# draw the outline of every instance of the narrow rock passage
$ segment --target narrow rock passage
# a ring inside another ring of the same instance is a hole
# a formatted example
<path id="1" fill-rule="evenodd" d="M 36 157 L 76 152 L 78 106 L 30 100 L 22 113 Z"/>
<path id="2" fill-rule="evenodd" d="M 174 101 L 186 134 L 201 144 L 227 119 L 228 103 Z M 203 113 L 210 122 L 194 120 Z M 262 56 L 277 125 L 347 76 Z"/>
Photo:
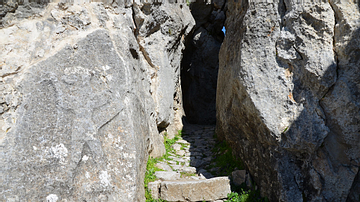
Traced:
<path id="1" fill-rule="evenodd" d="M 191 125 L 189 124 L 184 126 L 183 135 L 171 146 L 173 149 L 169 154 L 169 158 L 166 158 L 162 161 L 157 163 L 156 166 L 165 171 L 158 171 L 154 173 L 159 180 L 149 183 L 149 188 L 154 199 L 158 199 L 159 198 L 168 201 L 212 201 L 221 202 L 225 200 L 229 192 L 230 194 L 230 181 L 227 175 L 221 175 L 221 171 L 223 168 L 217 166 L 215 160 L 219 152 L 215 149 L 217 142 L 214 135 L 215 126 L 209 125 Z M 243 172 L 242 180 L 245 180 L 245 172 Z"/>

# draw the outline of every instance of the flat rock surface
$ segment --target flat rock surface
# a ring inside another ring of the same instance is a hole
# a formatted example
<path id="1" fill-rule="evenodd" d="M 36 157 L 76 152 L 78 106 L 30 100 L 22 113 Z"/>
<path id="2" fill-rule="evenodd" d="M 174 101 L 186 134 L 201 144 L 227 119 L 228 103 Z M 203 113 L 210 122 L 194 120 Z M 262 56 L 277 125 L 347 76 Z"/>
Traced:
<path id="1" fill-rule="evenodd" d="M 228 177 L 219 177 L 215 178 L 202 180 L 184 181 L 166 181 L 161 183 L 161 188 L 160 195 L 163 200 L 172 201 L 201 201 L 205 200 L 207 201 L 221 199 L 226 198 L 227 194 L 231 192 L 230 187 L 230 182 Z"/>
<path id="2" fill-rule="evenodd" d="M 161 180 L 175 180 L 180 179 L 180 173 L 173 171 L 156 171 L 155 174 L 156 177 Z"/>

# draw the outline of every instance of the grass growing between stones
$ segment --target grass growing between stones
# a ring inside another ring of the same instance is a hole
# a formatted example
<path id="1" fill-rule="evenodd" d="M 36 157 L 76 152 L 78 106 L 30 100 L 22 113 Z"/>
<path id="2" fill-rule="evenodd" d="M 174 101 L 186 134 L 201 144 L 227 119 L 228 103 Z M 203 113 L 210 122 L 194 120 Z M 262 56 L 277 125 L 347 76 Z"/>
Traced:
<path id="1" fill-rule="evenodd" d="M 232 171 L 236 170 L 236 168 L 240 170 L 244 168 L 243 164 L 241 160 L 236 158 L 232 155 L 232 151 L 231 147 L 229 147 L 225 141 L 223 141 L 215 146 L 213 150 L 214 158 L 213 163 L 209 166 L 210 170 L 212 169 L 210 168 L 218 168 L 220 169 L 216 170 L 210 171 L 212 175 L 217 176 L 226 176 L 230 175 Z"/>
<path id="2" fill-rule="evenodd" d="M 170 152 L 175 153 L 175 151 L 172 147 L 173 144 L 175 144 L 175 142 L 179 140 L 182 134 L 182 132 L 183 131 L 179 130 L 177 135 L 174 135 L 176 136 L 172 139 L 170 139 L 166 136 L 168 135 L 166 133 L 164 139 L 165 150 L 166 148 L 166 153 L 162 158 L 166 159 L 167 160 L 171 160 L 169 159 L 170 153 Z"/>
<path id="3" fill-rule="evenodd" d="M 242 189 L 239 193 L 235 192 L 228 194 L 228 199 L 224 202 L 268 202 L 270 201 L 266 198 L 261 198 L 260 194 L 258 190 L 251 190 L 245 191 Z"/>
<path id="4" fill-rule="evenodd" d="M 197 175 L 193 173 L 181 172 L 180 171 L 181 177 L 188 177 L 195 176 Z"/>
<path id="5" fill-rule="evenodd" d="M 233 170 L 240 170 L 244 169 L 244 165 L 241 160 L 233 156 L 231 148 L 224 140 L 216 145 L 213 149 L 214 158 L 213 163 L 209 166 L 210 170 L 213 168 L 219 168 L 212 171 L 211 174 L 215 176 L 229 176 Z M 259 190 L 252 189 L 247 187 L 245 183 L 237 187 L 233 183 L 231 186 L 232 192 L 228 195 L 228 199 L 223 202 L 268 202 L 268 198 L 262 198 Z M 255 183 L 252 187 L 256 187 Z M 215 134 L 215 139 L 217 139 L 216 136 Z"/>
<path id="6" fill-rule="evenodd" d="M 261 197 L 259 190 L 251 190 L 241 189 L 240 191 L 236 192 L 232 192 L 229 194 L 228 195 L 228 199 L 223 202 L 269 202 L 269 200 L 265 197 Z"/>
<path id="7" fill-rule="evenodd" d="M 148 188 L 148 183 L 151 182 L 155 181 L 157 179 L 155 175 L 155 172 L 158 171 L 163 171 L 163 170 L 156 167 L 155 165 L 159 160 L 161 158 L 155 158 L 149 157 L 148 161 L 147 162 L 145 177 L 144 181 L 145 191 L 146 202 L 162 202 L 162 200 L 154 200 L 152 197 L 150 192 Z"/>
<path id="8" fill-rule="evenodd" d="M 172 147 L 172 145 L 176 143 L 175 142 L 179 140 L 182 134 L 182 131 L 178 131 L 178 133 L 173 139 L 169 139 L 167 135 L 168 134 L 165 134 L 164 141 L 166 152 L 162 157 L 155 158 L 151 157 L 148 158 L 146 169 L 145 177 L 144 181 L 145 191 L 146 202 L 166 202 L 166 201 L 159 199 L 153 199 L 150 192 L 148 188 L 148 183 L 151 182 L 156 181 L 157 179 L 155 175 L 156 170 L 157 171 L 163 171 L 163 170 L 156 167 L 155 165 L 160 161 L 167 160 L 172 160 L 168 157 L 170 157 L 170 152 L 176 153 L 173 151 L 175 151 Z"/>

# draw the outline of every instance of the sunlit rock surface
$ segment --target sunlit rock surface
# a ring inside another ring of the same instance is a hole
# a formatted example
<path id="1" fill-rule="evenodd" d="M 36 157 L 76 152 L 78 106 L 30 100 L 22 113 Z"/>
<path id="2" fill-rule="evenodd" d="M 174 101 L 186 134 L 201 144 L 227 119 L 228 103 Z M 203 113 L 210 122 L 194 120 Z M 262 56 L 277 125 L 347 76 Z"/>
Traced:
<path id="1" fill-rule="evenodd" d="M 58 3 L 18 5 L 16 9 L 1 16 L 0 40 L 1 92 L 0 174 L 0 201 L 145 201 L 143 181 L 148 154 L 155 156 L 163 155 L 165 149 L 158 131 L 159 123 L 165 123 L 165 127 L 174 123 L 173 97 L 179 85 L 179 69 L 184 36 L 193 28 L 194 21 L 186 4 L 172 4 L 164 2 L 159 4 L 124 4 L 83 3 Z M 159 22 L 149 16 L 154 12 L 162 12 L 164 19 Z M 166 96 L 157 90 L 162 85 L 167 87 Z M 156 50 L 150 57 L 146 52 L 150 48 Z M 156 30 L 149 28 L 149 25 L 156 21 Z M 144 43 L 153 36 L 152 45 Z M 161 98 L 167 101 L 160 104 Z M 152 35 L 143 34 L 151 31 Z M 167 81 L 169 75 L 171 81 Z"/>
<path id="2" fill-rule="evenodd" d="M 240 0 L 227 2 L 226 36 L 221 48 L 219 58 L 220 62 L 219 69 L 217 95 L 217 135 L 231 144 L 236 154 L 241 157 L 260 188 L 263 195 L 268 197 L 272 201 L 359 201 L 360 187 L 359 171 L 360 161 L 360 38 L 360 6 L 358 2 L 340 1 L 253 1 Z"/>

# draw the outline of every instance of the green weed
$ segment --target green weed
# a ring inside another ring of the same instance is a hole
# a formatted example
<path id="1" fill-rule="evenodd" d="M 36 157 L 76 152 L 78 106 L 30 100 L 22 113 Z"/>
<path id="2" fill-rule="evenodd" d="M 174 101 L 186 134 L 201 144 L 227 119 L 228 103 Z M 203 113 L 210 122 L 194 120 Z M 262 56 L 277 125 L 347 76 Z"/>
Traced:
<path id="1" fill-rule="evenodd" d="M 228 194 L 228 199 L 224 202 L 268 202 L 270 201 L 266 198 L 262 198 L 258 190 L 250 190 L 246 191 L 242 189 L 241 190 L 238 194 L 237 192 L 232 192 Z"/>
<path id="2" fill-rule="evenodd" d="M 168 157 L 170 157 L 170 152 L 174 152 L 174 150 L 171 146 L 178 140 L 179 140 L 182 134 L 182 131 L 178 131 L 178 133 L 173 139 L 169 139 L 166 133 L 165 132 L 164 142 L 166 153 L 161 157 L 155 158 L 149 157 L 147 163 L 145 177 L 144 182 L 145 192 L 146 202 L 166 202 L 165 200 L 157 199 L 158 200 L 153 199 L 149 190 L 148 189 L 148 183 L 157 180 L 155 173 L 157 171 L 163 171 L 163 170 L 156 167 L 155 165 L 160 161 L 167 160 L 172 160 Z"/>
<path id="3" fill-rule="evenodd" d="M 186 177 L 195 176 L 197 175 L 193 173 L 181 172 L 180 171 L 181 177 Z"/>
<path id="4" fill-rule="evenodd" d="M 224 141 L 219 144 L 218 144 L 214 147 L 213 152 L 215 154 L 213 162 L 215 162 L 209 167 L 218 167 L 220 168 L 219 172 L 211 172 L 214 176 L 225 175 L 230 175 L 233 170 L 234 172 L 235 168 L 242 169 L 244 168 L 242 161 L 240 159 L 236 158 L 232 155 L 232 151 L 231 147 L 229 147 L 225 141 Z"/>
<path id="5" fill-rule="evenodd" d="M 145 188 L 145 192 L 146 202 L 159 202 L 156 200 L 152 199 L 152 197 L 150 192 L 148 189 L 148 183 L 151 182 L 155 181 L 157 179 L 155 175 L 155 172 L 158 171 L 163 171 L 163 170 L 156 167 L 155 164 L 158 163 L 159 159 L 160 158 L 155 158 L 149 157 L 147 163 L 145 175 L 144 184 Z"/>

